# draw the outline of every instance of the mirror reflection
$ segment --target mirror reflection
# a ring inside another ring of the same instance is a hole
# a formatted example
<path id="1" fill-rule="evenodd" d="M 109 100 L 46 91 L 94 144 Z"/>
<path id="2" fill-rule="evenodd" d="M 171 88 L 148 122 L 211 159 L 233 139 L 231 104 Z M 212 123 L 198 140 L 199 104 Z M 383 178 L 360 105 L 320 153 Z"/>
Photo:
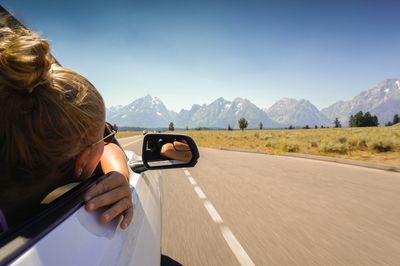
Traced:
<path id="1" fill-rule="evenodd" d="M 174 137 L 154 135 L 147 139 L 145 145 L 145 155 L 147 162 L 150 166 L 160 166 L 169 165 L 186 164 L 191 161 L 193 156 L 192 151 L 190 146 L 185 139 L 174 136 Z"/>

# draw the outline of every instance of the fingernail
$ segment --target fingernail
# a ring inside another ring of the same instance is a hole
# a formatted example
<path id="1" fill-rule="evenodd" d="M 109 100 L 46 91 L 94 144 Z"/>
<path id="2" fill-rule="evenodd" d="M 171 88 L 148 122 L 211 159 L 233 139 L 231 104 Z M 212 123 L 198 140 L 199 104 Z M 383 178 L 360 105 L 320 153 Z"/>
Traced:
<path id="1" fill-rule="evenodd" d="M 85 201 L 89 201 L 91 198 L 92 197 L 88 195 L 87 194 L 84 198 Z"/>
<path id="2" fill-rule="evenodd" d="M 104 215 L 104 220 L 107 222 L 109 220 L 110 216 L 107 214 Z"/>
<path id="3" fill-rule="evenodd" d="M 89 212 L 90 211 L 94 209 L 94 204 L 93 203 L 89 203 L 87 209 L 88 207 Z"/>
<path id="4" fill-rule="evenodd" d="M 126 229 L 128 225 L 125 221 L 122 225 L 122 229 Z"/>

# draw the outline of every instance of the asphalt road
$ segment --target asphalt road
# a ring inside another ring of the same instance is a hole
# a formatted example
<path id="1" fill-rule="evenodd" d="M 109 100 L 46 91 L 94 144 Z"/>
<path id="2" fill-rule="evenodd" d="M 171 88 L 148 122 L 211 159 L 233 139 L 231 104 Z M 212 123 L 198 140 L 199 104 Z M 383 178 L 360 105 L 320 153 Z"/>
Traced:
<path id="1" fill-rule="evenodd" d="M 327 162 L 279 156 L 208 149 L 200 149 L 201 158 L 195 168 L 168 170 L 163 170 L 163 220 L 162 253 L 170 258 L 172 262 L 188 265 L 369 265 L 400 265 L 400 174 L 397 173 Z M 137 150 L 141 145 L 141 141 L 135 142 L 126 148 Z"/>

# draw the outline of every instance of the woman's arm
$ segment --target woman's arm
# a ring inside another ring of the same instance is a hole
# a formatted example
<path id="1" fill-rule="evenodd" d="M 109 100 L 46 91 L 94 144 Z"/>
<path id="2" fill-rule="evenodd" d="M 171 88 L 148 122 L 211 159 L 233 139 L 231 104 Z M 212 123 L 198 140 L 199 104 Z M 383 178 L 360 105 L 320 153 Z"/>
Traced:
<path id="1" fill-rule="evenodd" d="M 127 159 L 125 154 L 123 150 L 117 145 L 113 143 L 104 146 L 104 151 L 100 161 L 102 171 L 106 174 L 107 173 L 114 171 L 116 171 L 120 173 L 126 178 L 127 182 L 129 182 L 129 173 L 127 163 Z"/>
<path id="2" fill-rule="evenodd" d="M 192 153 L 188 144 L 182 142 L 174 141 L 174 143 L 167 143 L 163 145 L 160 152 L 162 156 L 172 159 L 181 161 L 187 163 L 191 161 L 192 157 Z"/>
<path id="3" fill-rule="evenodd" d="M 106 223 L 122 215 L 123 218 L 120 225 L 123 230 L 129 225 L 133 217 L 133 212 L 132 197 L 129 182 L 129 172 L 126 157 L 123 150 L 115 144 L 111 143 L 104 147 L 104 151 L 100 161 L 101 169 L 105 175 L 99 179 L 98 183 L 87 192 L 85 196 L 86 204 L 85 206 L 88 211 L 92 211 L 104 206 L 110 206 L 101 216 L 100 219 L 102 223 Z"/>

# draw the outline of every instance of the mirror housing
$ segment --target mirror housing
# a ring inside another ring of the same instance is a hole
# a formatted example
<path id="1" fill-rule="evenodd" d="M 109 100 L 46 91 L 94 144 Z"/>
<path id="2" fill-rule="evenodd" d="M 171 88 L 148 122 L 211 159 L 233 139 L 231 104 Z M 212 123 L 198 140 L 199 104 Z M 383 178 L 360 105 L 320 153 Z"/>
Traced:
<path id="1" fill-rule="evenodd" d="M 146 169 L 150 170 L 155 169 L 165 169 L 189 167 L 193 167 L 196 165 L 200 155 L 196 144 L 192 138 L 186 135 L 174 134 L 147 133 L 144 137 L 142 151 L 142 161 Z"/>

